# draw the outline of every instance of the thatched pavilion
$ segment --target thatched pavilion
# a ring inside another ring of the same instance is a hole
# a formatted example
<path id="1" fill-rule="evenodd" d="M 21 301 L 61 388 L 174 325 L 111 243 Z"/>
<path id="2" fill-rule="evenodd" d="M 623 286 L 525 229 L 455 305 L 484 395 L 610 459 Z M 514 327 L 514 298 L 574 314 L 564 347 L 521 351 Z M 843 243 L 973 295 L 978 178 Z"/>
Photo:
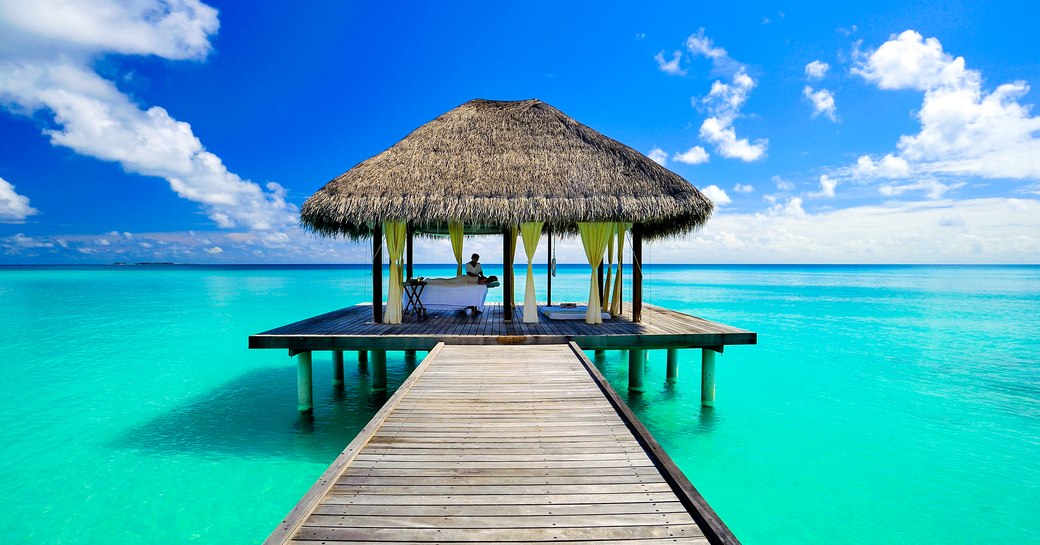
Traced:
<path id="1" fill-rule="evenodd" d="M 512 319 L 513 263 L 517 232 L 522 233 L 529 264 L 542 231 L 580 234 L 593 270 L 601 265 L 606 248 L 616 239 L 622 245 L 626 229 L 632 229 L 633 321 L 641 321 L 641 240 L 687 233 L 700 227 L 710 217 L 714 205 L 687 181 L 633 149 L 586 126 L 540 100 L 496 101 L 477 99 L 468 102 L 423 125 L 391 147 L 334 178 L 305 202 L 300 217 L 304 227 L 323 235 L 373 239 L 373 321 L 382 323 L 382 243 L 385 235 L 391 270 L 386 322 L 400 322 L 402 264 L 411 278 L 413 234 L 450 234 L 461 271 L 463 234 L 503 234 L 505 320 Z M 594 274 L 587 322 L 595 323 L 599 318 L 599 293 L 610 299 L 610 287 L 596 289 Z M 529 269 L 525 315 L 533 304 L 533 285 Z M 620 278 L 615 279 L 614 302 L 620 299 Z"/>

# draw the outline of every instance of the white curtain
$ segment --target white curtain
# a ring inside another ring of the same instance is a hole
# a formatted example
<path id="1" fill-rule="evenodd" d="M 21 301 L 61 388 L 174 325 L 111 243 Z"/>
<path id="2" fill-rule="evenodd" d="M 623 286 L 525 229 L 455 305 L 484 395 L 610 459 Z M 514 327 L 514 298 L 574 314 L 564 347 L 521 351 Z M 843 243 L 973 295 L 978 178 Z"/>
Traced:
<path id="1" fill-rule="evenodd" d="M 527 258 L 526 286 L 523 319 L 524 323 L 536 323 L 539 321 L 534 281 L 533 268 L 532 262 L 538 245 L 542 229 L 543 222 L 525 222 L 520 224 L 520 230 Z"/>
<path id="2" fill-rule="evenodd" d="M 578 227 L 589 264 L 591 268 L 590 285 L 590 294 L 586 316 L 586 323 L 593 324 L 602 324 L 602 313 L 597 275 L 599 266 L 602 262 L 608 239 L 614 234 L 614 224 L 610 222 L 579 222 Z"/>
<path id="3" fill-rule="evenodd" d="M 402 221 L 385 221 L 384 226 L 387 250 L 389 255 L 390 270 L 386 317 L 385 322 L 389 324 L 400 324 L 402 320 L 403 287 L 402 266 L 407 230 L 407 223 Z"/>

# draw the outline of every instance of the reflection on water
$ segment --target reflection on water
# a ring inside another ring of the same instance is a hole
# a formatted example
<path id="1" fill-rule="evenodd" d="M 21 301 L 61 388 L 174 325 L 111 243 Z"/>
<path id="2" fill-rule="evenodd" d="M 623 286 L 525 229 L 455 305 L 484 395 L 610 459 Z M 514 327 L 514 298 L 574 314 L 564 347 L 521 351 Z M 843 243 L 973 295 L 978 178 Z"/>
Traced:
<path id="1" fill-rule="evenodd" d="M 338 443 L 345 446 L 382 406 L 393 392 L 371 391 L 371 378 L 363 367 L 355 365 L 356 373 L 346 373 L 344 387 L 333 387 L 331 381 L 331 366 L 315 365 L 314 376 L 315 410 L 311 413 L 299 413 L 296 409 L 296 371 L 292 365 L 253 371 L 125 432 L 111 443 L 112 447 L 132 449 L 157 454 L 190 453 L 208 456 L 229 456 L 244 457 L 273 456 L 322 462 L 328 462 L 329 445 Z M 415 368 L 403 361 L 391 359 L 388 363 L 388 380 L 392 389 Z"/>

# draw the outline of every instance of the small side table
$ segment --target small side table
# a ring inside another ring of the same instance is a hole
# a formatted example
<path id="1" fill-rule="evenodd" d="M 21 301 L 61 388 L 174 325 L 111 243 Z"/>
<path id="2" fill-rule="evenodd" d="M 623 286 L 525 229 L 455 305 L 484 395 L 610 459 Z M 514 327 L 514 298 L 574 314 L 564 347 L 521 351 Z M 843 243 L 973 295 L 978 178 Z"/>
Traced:
<path id="1" fill-rule="evenodd" d="M 413 310 L 419 319 L 426 319 L 428 316 L 427 311 L 421 300 L 421 295 L 427 284 L 425 281 L 420 281 L 416 279 L 410 279 L 403 283 L 404 292 L 407 298 L 407 303 L 404 310 L 404 315 L 409 315 Z"/>

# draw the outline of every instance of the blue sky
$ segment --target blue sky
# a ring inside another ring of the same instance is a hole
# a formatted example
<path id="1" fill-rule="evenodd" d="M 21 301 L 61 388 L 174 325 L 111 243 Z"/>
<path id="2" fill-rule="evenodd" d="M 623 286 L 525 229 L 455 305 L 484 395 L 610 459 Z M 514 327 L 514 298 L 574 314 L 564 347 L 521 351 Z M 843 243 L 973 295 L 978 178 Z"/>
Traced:
<path id="1" fill-rule="evenodd" d="M 660 262 L 753 263 L 1040 263 L 1040 123 L 1035 86 L 1040 84 L 1040 47 L 1030 26 L 1040 15 L 1037 3 L 930 2 L 816 3 L 516 3 L 512 4 L 335 2 L 299 4 L 264 2 L 0 0 L 0 263 L 106 263 L 116 261 L 169 261 L 199 263 L 342 263 L 368 260 L 368 246 L 314 238 L 296 226 L 298 206 L 328 180 L 391 145 L 419 125 L 472 98 L 544 100 L 584 123 L 647 154 L 704 190 L 720 207 L 708 225 L 692 237 L 654 243 L 651 258 Z M 419 261 L 452 262 L 447 242 L 421 241 Z M 498 241 L 474 238 L 467 247 L 495 256 Z M 578 262 L 584 258 L 574 241 L 562 245 L 560 260 Z"/>

